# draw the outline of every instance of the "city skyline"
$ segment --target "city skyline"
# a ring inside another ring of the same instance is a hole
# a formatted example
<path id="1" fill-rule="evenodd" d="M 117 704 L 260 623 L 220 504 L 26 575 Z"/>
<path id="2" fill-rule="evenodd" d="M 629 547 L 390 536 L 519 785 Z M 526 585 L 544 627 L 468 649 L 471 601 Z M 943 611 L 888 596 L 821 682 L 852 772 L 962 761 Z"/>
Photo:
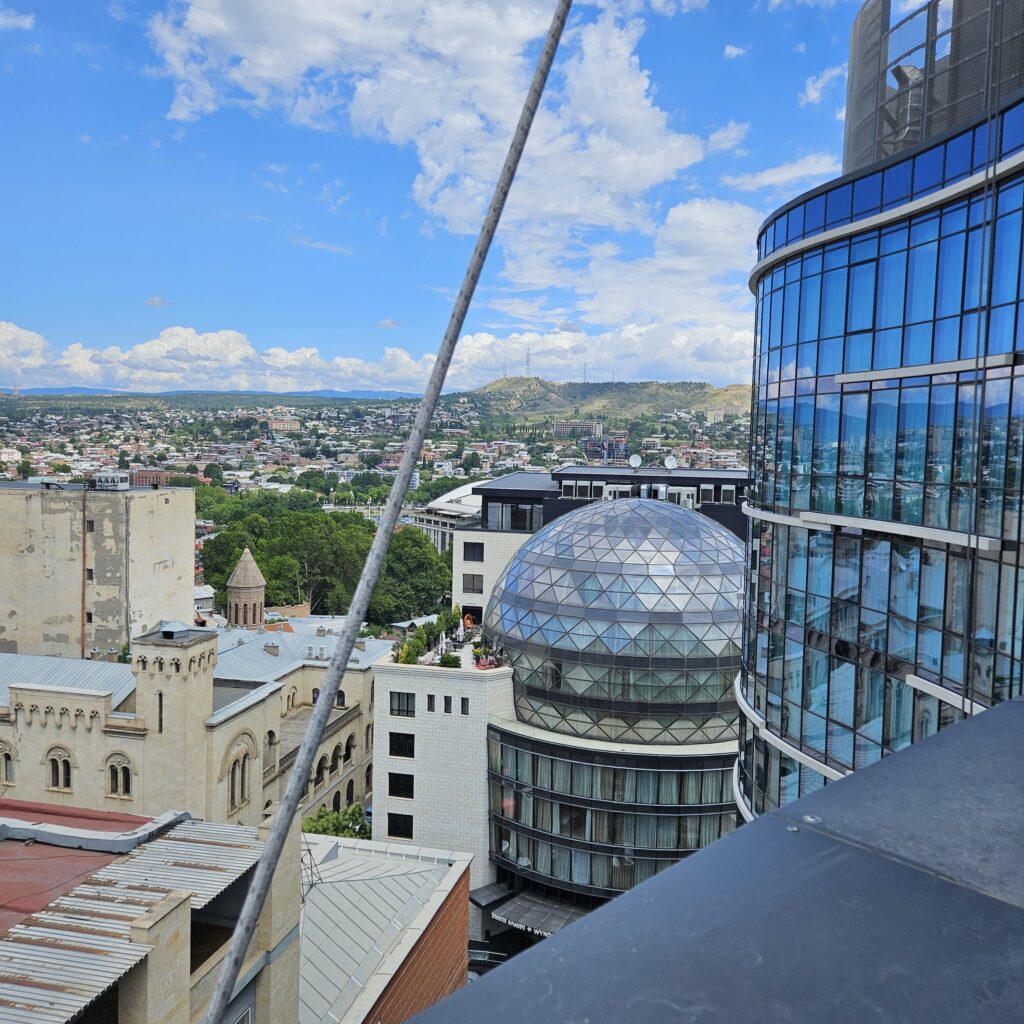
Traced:
<path id="1" fill-rule="evenodd" d="M 418 389 L 423 383 L 519 101 L 550 6 L 391 5 L 339 12 L 314 0 L 291 6 L 287 16 L 261 0 L 94 4 L 71 11 L 45 0 L 0 4 L 0 68 L 7 86 L 0 97 L 13 159 L 0 172 L 15 203 L 4 225 L 6 287 L 0 307 L 0 345 L 6 386 L 94 386 L 153 391 L 186 387 L 297 390 L 309 387 Z M 778 201 L 838 173 L 849 4 L 659 2 L 618 11 L 582 6 L 573 16 L 552 84 L 449 378 L 460 389 L 524 369 L 554 379 L 578 378 L 586 361 L 591 379 L 703 379 L 719 384 L 749 381 L 753 303 L 745 288 L 757 226 Z"/>

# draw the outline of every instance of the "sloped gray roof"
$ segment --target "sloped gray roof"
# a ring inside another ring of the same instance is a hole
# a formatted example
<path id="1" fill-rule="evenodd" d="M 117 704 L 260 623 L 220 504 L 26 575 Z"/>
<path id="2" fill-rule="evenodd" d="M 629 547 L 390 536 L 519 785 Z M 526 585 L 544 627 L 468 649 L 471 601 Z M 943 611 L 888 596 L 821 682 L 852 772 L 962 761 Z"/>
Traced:
<path id="1" fill-rule="evenodd" d="M 246 547 L 227 582 L 227 586 L 244 588 L 251 587 L 265 587 L 266 582 L 249 548 Z"/>
<path id="2" fill-rule="evenodd" d="M 316 865 L 314 884 L 305 897 L 302 918 L 300 974 L 300 1024 L 342 1021 L 360 995 L 375 1000 L 412 947 L 400 942 L 410 928 L 422 932 L 468 866 L 472 857 L 467 854 L 426 849 L 400 844 L 304 835 L 304 856 L 311 857 Z"/>
<path id="3" fill-rule="evenodd" d="M 276 681 L 305 663 L 326 665 L 332 657 L 339 638 L 335 635 L 320 636 L 273 631 L 264 632 L 237 630 L 222 631 L 218 640 L 218 660 L 214 675 L 217 680 L 249 682 L 260 684 Z M 364 668 L 392 650 L 392 642 L 369 639 L 365 641 L 365 650 L 353 649 L 349 662 L 349 668 Z M 273 655 L 267 649 L 267 645 L 277 645 L 278 653 Z M 324 651 L 324 657 L 320 658 L 321 647 Z"/>
<path id="4" fill-rule="evenodd" d="M 135 689 L 135 678 L 128 664 L 65 658 L 50 656 L 1 653 L 0 658 L 0 706 L 8 707 L 10 700 L 9 689 L 10 685 L 41 686 L 64 689 L 97 691 L 111 694 L 112 709 L 118 708 Z"/>

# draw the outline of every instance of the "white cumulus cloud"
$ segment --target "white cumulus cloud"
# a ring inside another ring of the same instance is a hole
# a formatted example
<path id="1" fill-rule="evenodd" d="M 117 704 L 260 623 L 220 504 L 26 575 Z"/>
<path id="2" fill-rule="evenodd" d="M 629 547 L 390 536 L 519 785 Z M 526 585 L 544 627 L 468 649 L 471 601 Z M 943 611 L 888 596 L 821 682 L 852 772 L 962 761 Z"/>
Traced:
<path id="1" fill-rule="evenodd" d="M 842 79 L 846 72 L 844 66 L 833 66 L 825 69 L 817 75 L 808 77 L 805 82 L 805 86 L 799 97 L 799 106 L 814 105 L 820 103 L 826 91 L 831 84 Z"/>
<path id="2" fill-rule="evenodd" d="M 815 153 L 789 163 L 768 168 L 758 172 L 735 175 L 726 175 L 721 178 L 722 184 L 743 191 L 755 191 L 767 188 L 777 188 L 814 180 L 823 180 L 838 174 L 842 165 L 834 155 L 826 153 Z"/>
<path id="3" fill-rule="evenodd" d="M 0 3 L 0 31 L 5 30 L 32 30 L 34 27 L 34 14 L 30 13 L 20 13 Z"/>
<path id="4" fill-rule="evenodd" d="M 724 48 L 724 57 L 727 59 L 735 59 L 744 56 L 748 51 L 746 47 L 730 44 L 726 44 Z"/>

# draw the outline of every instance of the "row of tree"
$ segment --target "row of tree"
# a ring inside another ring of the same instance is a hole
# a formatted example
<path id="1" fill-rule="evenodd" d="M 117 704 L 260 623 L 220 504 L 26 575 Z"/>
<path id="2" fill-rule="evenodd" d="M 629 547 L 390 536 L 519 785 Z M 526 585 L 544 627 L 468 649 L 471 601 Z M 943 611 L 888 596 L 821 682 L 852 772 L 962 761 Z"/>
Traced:
<path id="1" fill-rule="evenodd" d="M 216 589 L 218 606 L 223 607 L 226 582 L 245 547 L 249 547 L 266 580 L 266 606 L 301 604 L 308 601 L 314 614 L 346 614 L 376 530 L 373 523 L 354 512 L 325 512 L 312 492 L 296 489 L 285 495 L 260 490 L 231 495 L 219 487 L 196 487 L 197 516 L 222 526 L 203 546 L 204 578 Z M 368 622 L 383 625 L 436 611 L 451 588 L 449 568 L 424 533 L 413 527 L 400 527 L 395 533 L 367 613 Z"/>

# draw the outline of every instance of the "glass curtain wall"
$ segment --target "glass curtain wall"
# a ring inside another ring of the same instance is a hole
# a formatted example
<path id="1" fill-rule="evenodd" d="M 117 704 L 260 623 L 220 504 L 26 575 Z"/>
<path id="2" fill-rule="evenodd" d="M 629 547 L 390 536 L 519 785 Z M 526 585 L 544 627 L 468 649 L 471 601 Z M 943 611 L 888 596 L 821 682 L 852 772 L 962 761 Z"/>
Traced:
<path id="1" fill-rule="evenodd" d="M 741 728 L 740 778 L 748 811 L 764 812 L 958 721 L 966 714 L 1020 695 L 1024 613 L 1024 577 L 1019 566 L 1022 449 L 1024 445 L 1024 366 L 1017 365 L 1018 338 L 1024 329 L 1024 265 L 1021 258 L 1024 179 L 1003 159 L 1024 147 L 1024 110 L 1018 108 L 905 160 L 796 204 L 769 223 L 761 237 L 762 253 L 771 253 L 780 239 L 805 239 L 758 266 L 753 283 L 757 296 L 747 605 L 743 689 L 747 712 Z M 843 212 L 824 224 L 845 227 L 817 246 L 806 215 L 813 203 L 827 211 L 841 192 Z M 899 216 L 901 204 L 985 168 L 985 152 L 992 164 L 980 180 Z M 890 215 L 869 230 L 856 230 L 857 221 L 884 210 Z"/>

